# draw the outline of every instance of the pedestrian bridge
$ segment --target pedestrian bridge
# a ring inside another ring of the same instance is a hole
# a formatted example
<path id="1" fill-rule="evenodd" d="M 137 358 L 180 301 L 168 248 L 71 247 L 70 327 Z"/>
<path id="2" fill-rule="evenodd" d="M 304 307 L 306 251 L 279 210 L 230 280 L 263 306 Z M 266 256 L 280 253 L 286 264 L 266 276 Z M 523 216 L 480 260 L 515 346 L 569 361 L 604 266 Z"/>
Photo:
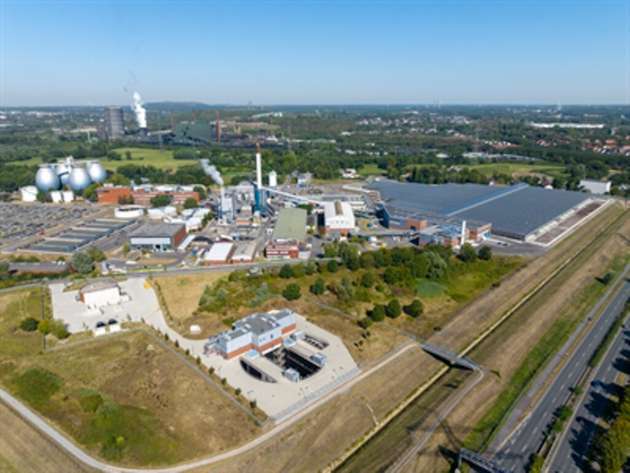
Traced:
<path id="1" fill-rule="evenodd" d="M 450 365 L 469 370 L 476 370 L 478 367 L 473 361 L 465 357 L 461 357 L 455 353 L 443 348 L 426 343 L 420 343 L 423 350 L 446 362 Z"/>

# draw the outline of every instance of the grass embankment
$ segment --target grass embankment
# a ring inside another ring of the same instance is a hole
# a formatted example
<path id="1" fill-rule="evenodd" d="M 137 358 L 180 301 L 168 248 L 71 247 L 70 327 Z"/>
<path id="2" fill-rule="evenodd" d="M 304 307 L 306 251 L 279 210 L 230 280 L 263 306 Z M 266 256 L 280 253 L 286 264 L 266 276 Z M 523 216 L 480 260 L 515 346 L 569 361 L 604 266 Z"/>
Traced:
<path id="1" fill-rule="evenodd" d="M 465 440 L 466 447 L 475 450 L 480 450 L 487 446 L 520 395 L 546 363 L 562 346 L 588 311 L 602 295 L 608 287 L 597 280 L 593 280 L 573 298 L 566 303 L 557 319 L 529 352 L 512 375 L 500 395 Z M 571 275 L 580 270 L 580 268 L 604 240 L 612 235 L 623 224 L 623 217 L 614 223 L 554 278 L 508 320 L 484 343 L 484 347 L 492 345 L 492 338 L 503 337 L 518 330 L 527 318 L 534 316 L 537 311 L 545 310 L 545 301 L 559 290 Z M 626 257 L 612 261 L 610 270 L 615 276 L 624 268 Z M 483 360 L 485 348 L 481 347 L 470 354 L 474 359 Z"/>
<path id="2" fill-rule="evenodd" d="M 93 339 L 69 347 L 57 346 L 55 350 L 43 351 L 42 335 L 37 332 L 24 332 L 18 326 L 24 317 L 41 318 L 41 288 L 0 295 L 0 383 L 17 397 L 49 419 L 90 452 L 115 463 L 142 466 L 172 464 L 232 448 L 252 438 L 260 432 L 254 421 L 174 354 L 144 332 L 131 332 Z"/>
<path id="3" fill-rule="evenodd" d="M 504 162 L 488 163 L 464 166 L 477 171 L 483 174 L 490 177 L 495 174 L 505 174 L 514 177 L 530 175 L 542 174 L 553 177 L 563 177 L 566 173 L 564 166 L 556 164 L 543 162 L 539 162 L 531 164 L 527 163 Z"/>

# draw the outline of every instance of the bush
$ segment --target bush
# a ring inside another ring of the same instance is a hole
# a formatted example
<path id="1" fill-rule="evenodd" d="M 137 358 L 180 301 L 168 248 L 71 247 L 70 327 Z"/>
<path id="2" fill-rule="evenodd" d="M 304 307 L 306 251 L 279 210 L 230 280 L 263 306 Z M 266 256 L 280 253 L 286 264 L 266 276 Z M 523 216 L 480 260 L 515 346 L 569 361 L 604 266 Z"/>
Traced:
<path id="1" fill-rule="evenodd" d="M 172 196 L 168 194 L 159 194 L 149 200 L 152 207 L 164 207 L 170 205 L 172 201 Z"/>
<path id="2" fill-rule="evenodd" d="M 290 264 L 286 264 L 281 267 L 281 268 L 279 272 L 279 276 L 282 278 L 287 279 L 293 277 L 293 271 Z"/>
<path id="3" fill-rule="evenodd" d="M 373 307 L 371 311 L 369 311 L 368 316 L 372 321 L 376 322 L 383 321 L 385 318 L 385 306 L 378 304 Z"/>
<path id="4" fill-rule="evenodd" d="M 376 281 L 376 277 L 373 272 L 370 271 L 366 271 L 361 277 L 361 285 L 366 288 L 372 288 Z"/>
<path id="5" fill-rule="evenodd" d="M 30 317 L 23 319 L 20 324 L 20 329 L 29 332 L 36 331 L 38 327 L 39 323 L 37 320 L 31 317 Z"/>
<path id="6" fill-rule="evenodd" d="M 192 209 L 197 208 L 198 204 L 196 199 L 192 197 L 188 197 L 184 202 L 183 207 L 185 209 Z"/>
<path id="7" fill-rule="evenodd" d="M 482 260 L 487 260 L 485 261 L 491 260 L 492 256 L 492 250 L 488 245 L 484 245 L 479 248 L 478 253 L 478 257 Z"/>
<path id="8" fill-rule="evenodd" d="M 290 301 L 296 300 L 300 298 L 301 297 L 301 293 L 299 285 L 292 283 L 293 284 L 288 284 L 283 291 L 282 294 L 284 298 Z"/>
<path id="9" fill-rule="evenodd" d="M 310 287 L 310 292 L 315 295 L 320 295 L 324 293 L 325 291 L 325 283 L 323 279 L 319 278 L 315 280 L 315 281 Z"/>
<path id="10" fill-rule="evenodd" d="M 367 317 L 365 317 L 357 322 L 357 323 L 361 328 L 366 329 L 370 327 L 372 325 L 373 321 L 371 318 Z"/>
<path id="11" fill-rule="evenodd" d="M 415 299 L 408 305 L 404 306 L 404 312 L 408 315 L 414 318 L 416 318 L 422 315 L 424 308 L 422 303 L 419 299 Z"/>
<path id="12" fill-rule="evenodd" d="M 329 260 L 327 264 L 327 270 L 332 273 L 333 273 L 337 272 L 338 268 L 338 264 L 336 260 Z"/>
<path id="13" fill-rule="evenodd" d="M 474 249 L 470 243 L 464 243 L 461 248 L 459 254 L 459 258 L 463 261 L 468 263 L 473 262 L 477 259 L 477 255 Z"/>
<path id="14" fill-rule="evenodd" d="M 396 299 L 391 299 L 385 308 L 385 312 L 388 317 L 392 318 L 396 318 L 401 315 L 401 307 L 400 302 Z"/>

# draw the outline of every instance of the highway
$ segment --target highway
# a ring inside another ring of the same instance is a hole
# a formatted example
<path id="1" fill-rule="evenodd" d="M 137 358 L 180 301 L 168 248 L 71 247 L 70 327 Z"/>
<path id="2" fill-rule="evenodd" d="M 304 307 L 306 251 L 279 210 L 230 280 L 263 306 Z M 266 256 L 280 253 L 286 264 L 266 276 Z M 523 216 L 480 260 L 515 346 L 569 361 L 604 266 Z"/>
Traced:
<path id="1" fill-rule="evenodd" d="M 630 363 L 630 332 L 626 318 L 625 327 L 620 330 L 606 355 L 596 370 L 589 387 L 581 399 L 567 428 L 558 442 L 549 462 L 549 472 L 566 473 L 588 471 L 586 455 L 596 432 L 598 419 L 602 417 L 612 405 L 611 395 L 618 394 L 623 386 L 617 385 L 617 377 L 623 374 L 628 375 Z"/>
<path id="2" fill-rule="evenodd" d="M 630 295 L 630 283 L 626 280 L 621 285 L 618 291 L 607 305 L 588 333 L 585 335 L 555 378 L 544 395 L 532 411 L 503 444 L 502 448 L 495 454 L 494 459 L 497 465 L 503 469 L 512 472 L 525 472 L 530 456 L 537 452 L 543 441 L 545 431 L 554 418 L 554 411 L 565 404 L 571 394 L 571 388 L 577 384 L 587 369 L 589 360 L 603 339 Z M 572 470 L 561 469 L 562 473 L 567 473 Z M 589 315 L 591 318 L 594 314 L 595 308 Z"/>

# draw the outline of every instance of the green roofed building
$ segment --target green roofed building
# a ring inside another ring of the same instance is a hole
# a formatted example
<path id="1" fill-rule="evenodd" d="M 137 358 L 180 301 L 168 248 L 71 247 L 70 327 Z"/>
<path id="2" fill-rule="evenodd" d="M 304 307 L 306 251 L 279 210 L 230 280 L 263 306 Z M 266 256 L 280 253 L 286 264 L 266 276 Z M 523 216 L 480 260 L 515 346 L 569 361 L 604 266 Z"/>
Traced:
<path id="1" fill-rule="evenodd" d="M 290 259 L 300 257 L 308 251 L 305 244 L 306 238 L 307 213 L 305 209 L 299 208 L 284 208 L 279 211 L 277 221 L 273 231 L 271 240 L 266 248 L 266 254 L 268 258 L 275 259 Z"/>

